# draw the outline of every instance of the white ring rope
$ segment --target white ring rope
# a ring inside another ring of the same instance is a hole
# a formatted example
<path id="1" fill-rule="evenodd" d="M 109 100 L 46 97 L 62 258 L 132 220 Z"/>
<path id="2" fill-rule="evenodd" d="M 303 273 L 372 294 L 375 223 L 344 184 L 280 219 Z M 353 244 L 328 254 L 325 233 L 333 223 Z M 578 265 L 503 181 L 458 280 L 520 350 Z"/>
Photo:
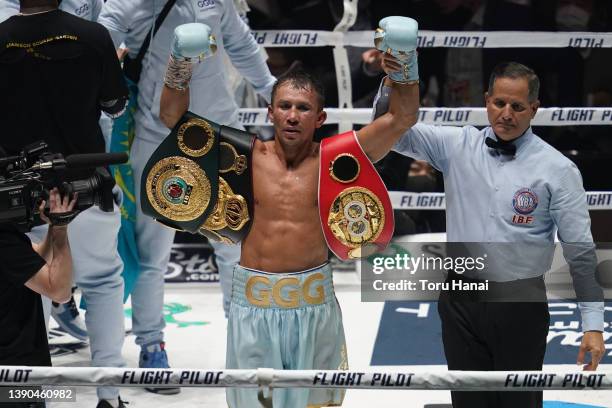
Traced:
<path id="1" fill-rule="evenodd" d="M 340 108 L 348 109 L 352 108 L 352 82 L 351 73 L 347 50 L 341 43 L 333 47 L 333 53 L 338 92 L 338 102 Z M 354 24 L 357 17 L 357 10 L 358 0 L 343 0 L 343 15 L 341 20 L 334 29 L 334 32 L 346 33 Z M 345 132 L 353 129 L 353 124 L 349 121 L 343 120 L 338 122 L 339 132 Z"/>
<path id="2" fill-rule="evenodd" d="M 180 369 L 175 368 L 163 369 L 122 368 L 108 367 L 32 367 L 0 366 L 0 386 L 51 385 L 78 386 L 95 386 L 108 385 L 125 387 L 164 386 L 199 387 L 253 387 L 286 388 L 294 387 L 313 388 L 398 389 L 423 390 L 505 391 L 544 390 L 612 390 L 612 371 L 588 372 L 566 371 L 551 372 L 529 371 L 430 371 L 424 372 L 402 371 L 351 371 L 329 370 L 276 370 L 264 368 L 254 370 Z"/>
<path id="3" fill-rule="evenodd" d="M 612 48 L 612 33 L 606 32 L 550 32 L 516 31 L 438 31 L 419 30 L 418 47 L 423 48 L 439 47 L 454 48 L 563 48 L 567 47 L 580 48 Z M 373 48 L 373 31 L 349 31 L 345 32 L 335 31 L 307 30 L 254 30 L 252 33 L 257 42 L 263 47 L 311 47 L 334 46 L 348 46 Z"/>
<path id="4" fill-rule="evenodd" d="M 549 108 L 540 108 L 532 121 L 532 125 L 541 126 L 612 125 L 612 107 L 591 107 L 587 108 L 575 107 L 568 107 L 562 108 L 553 107 Z M 476 107 L 460 108 L 434 107 L 436 108 L 420 108 L 419 121 L 426 124 L 463 126 L 467 125 L 480 126 L 489 126 L 485 108 Z M 328 116 L 325 124 L 336 124 L 346 121 L 356 124 L 369 124 L 372 120 L 372 109 L 368 108 L 345 109 L 331 108 L 324 108 Z M 271 126 L 267 116 L 267 110 L 260 108 L 244 108 L 239 110 L 239 121 L 245 126 Z"/>
<path id="5" fill-rule="evenodd" d="M 256 30 L 251 33 L 262 47 L 311 47 L 332 46 L 339 94 L 340 107 L 336 109 L 326 109 L 328 115 L 327 124 L 338 124 L 340 132 L 348 130 L 355 124 L 366 124 L 371 122 L 371 109 L 351 109 L 351 82 L 345 46 L 373 48 L 373 31 L 346 31 L 354 24 L 357 12 L 357 0 L 344 0 L 344 11 L 342 19 L 333 31 L 309 30 Z M 548 32 L 526 31 L 438 31 L 420 30 L 417 47 L 424 48 L 438 47 L 453 48 L 563 48 L 567 47 L 582 48 L 612 48 L 612 32 Z M 612 125 L 612 108 L 573 108 L 540 108 L 532 124 L 538 126 L 601 125 Z M 445 125 L 466 125 L 487 126 L 488 122 L 485 108 L 421 108 L 420 122 Z M 240 109 L 240 120 L 243 125 L 251 125 L 262 126 L 269 125 L 265 109 Z"/>
<path id="6" fill-rule="evenodd" d="M 388 191 L 393 209 L 416 210 L 416 209 L 425 210 L 445 210 L 445 194 L 437 192 L 435 193 L 422 193 L 393 191 Z M 588 210 L 612 210 L 612 191 L 593 191 L 586 193 L 587 197 Z"/>
<path id="7" fill-rule="evenodd" d="M 342 18 L 333 31 L 309 30 L 256 30 L 251 32 L 258 44 L 264 47 L 310 47 L 333 46 L 333 51 L 340 107 L 327 109 L 328 117 L 326 124 L 338 124 L 340 132 L 350 130 L 354 124 L 366 124 L 371 122 L 371 109 L 352 109 L 351 79 L 347 56 L 346 46 L 373 48 L 373 31 L 348 31 L 356 20 L 358 0 L 343 0 L 344 11 Z M 545 32 L 523 31 L 438 31 L 420 30 L 417 47 L 424 48 L 438 47 L 453 48 L 562 48 L 566 47 L 583 48 L 612 48 L 612 32 Z M 532 123 L 536 126 L 603 125 L 612 125 L 612 108 L 540 108 Z M 461 126 L 466 125 L 484 126 L 488 125 L 486 110 L 482 108 L 436 108 L 421 108 L 419 120 L 424 123 Z M 269 125 L 266 109 L 241 109 L 239 119 L 243 125 L 264 126 Z"/>

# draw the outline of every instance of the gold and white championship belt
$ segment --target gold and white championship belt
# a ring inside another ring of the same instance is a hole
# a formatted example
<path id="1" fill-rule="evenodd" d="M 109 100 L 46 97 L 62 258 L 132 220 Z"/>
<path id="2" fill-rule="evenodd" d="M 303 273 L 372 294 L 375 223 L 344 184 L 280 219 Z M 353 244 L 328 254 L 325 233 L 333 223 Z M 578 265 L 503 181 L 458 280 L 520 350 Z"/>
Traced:
<path id="1" fill-rule="evenodd" d="M 345 260 L 368 256 L 375 252 L 384 250 L 392 237 L 394 229 L 393 211 L 387 190 L 377 171 L 358 143 L 355 132 L 351 131 L 322 140 L 320 150 L 319 191 L 319 212 L 324 235 L 329 248 L 340 259 Z"/>
<path id="2" fill-rule="evenodd" d="M 143 213 L 176 230 L 202 234 L 211 240 L 229 243 L 236 243 L 242 240 L 248 231 L 252 220 L 252 206 L 253 200 L 251 176 L 251 153 L 254 140 L 254 136 L 246 132 L 225 126 L 221 126 L 188 111 L 155 151 L 145 166 L 141 181 L 141 203 Z"/>

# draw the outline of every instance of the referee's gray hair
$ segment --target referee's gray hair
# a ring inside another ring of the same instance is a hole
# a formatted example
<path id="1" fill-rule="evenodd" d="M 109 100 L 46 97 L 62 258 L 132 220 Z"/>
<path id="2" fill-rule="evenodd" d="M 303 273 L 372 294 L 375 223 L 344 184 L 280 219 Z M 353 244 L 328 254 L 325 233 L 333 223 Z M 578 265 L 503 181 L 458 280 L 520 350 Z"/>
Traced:
<path id="1" fill-rule="evenodd" d="M 538 98 L 540 85 L 540 81 L 534 70 L 522 64 L 515 62 L 504 62 L 497 65 L 492 72 L 489 79 L 488 90 L 489 94 L 492 94 L 494 83 L 497 78 L 513 78 L 511 79 L 525 78 L 528 83 L 528 96 L 529 102 L 535 102 Z"/>

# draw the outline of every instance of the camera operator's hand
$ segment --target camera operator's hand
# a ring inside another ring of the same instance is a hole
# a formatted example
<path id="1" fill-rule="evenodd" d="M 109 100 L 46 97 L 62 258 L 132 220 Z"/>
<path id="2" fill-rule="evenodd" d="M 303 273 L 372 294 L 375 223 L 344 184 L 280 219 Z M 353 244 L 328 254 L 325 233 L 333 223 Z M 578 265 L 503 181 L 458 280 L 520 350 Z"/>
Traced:
<path id="1" fill-rule="evenodd" d="M 31 244 L 36 252 L 46 261 L 46 265 L 41 268 L 36 274 L 24 284 L 34 291 L 44 295 L 59 303 L 67 302 L 71 297 L 72 277 L 72 261 L 68 239 L 67 223 L 78 213 L 74 210 L 77 200 L 77 194 L 72 195 L 72 200 L 69 195 L 61 196 L 58 189 L 54 188 L 49 193 L 49 210 L 45 208 L 46 202 L 42 201 L 39 207 L 41 219 L 49 224 L 49 230 L 45 239 L 39 244 Z"/>
<path id="2" fill-rule="evenodd" d="M 71 200 L 69 195 L 61 196 L 57 187 L 49 191 L 49 216 L 47 216 L 45 211 L 46 201 L 42 201 L 39 207 L 39 210 L 41 219 L 51 226 L 58 228 L 66 228 L 68 223 L 58 223 L 57 219 L 61 219 L 68 214 L 72 214 L 77 201 L 77 193 L 74 193 Z M 72 215 L 70 220 L 75 217 Z"/>

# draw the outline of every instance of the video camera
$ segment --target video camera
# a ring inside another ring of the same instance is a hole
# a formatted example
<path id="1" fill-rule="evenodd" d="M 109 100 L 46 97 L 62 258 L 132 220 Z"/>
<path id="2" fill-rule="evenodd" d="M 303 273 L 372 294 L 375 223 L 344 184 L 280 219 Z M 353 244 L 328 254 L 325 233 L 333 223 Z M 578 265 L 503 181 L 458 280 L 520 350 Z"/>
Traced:
<path id="1" fill-rule="evenodd" d="M 0 223 L 11 223 L 23 232 L 28 232 L 35 226 L 44 224 L 39 215 L 39 207 L 41 200 L 48 200 L 51 188 L 58 187 L 62 195 L 78 193 L 75 210 L 80 211 L 95 205 L 99 206 L 102 211 L 109 212 L 113 211 L 113 189 L 115 181 L 105 166 L 127 162 L 128 156 L 124 153 L 109 153 L 75 154 L 64 157 L 60 154 L 49 152 L 47 144 L 41 141 L 27 146 L 16 156 L 0 157 Z M 65 175 L 67 169 L 95 169 L 94 174 L 87 178 L 67 181 Z"/>

